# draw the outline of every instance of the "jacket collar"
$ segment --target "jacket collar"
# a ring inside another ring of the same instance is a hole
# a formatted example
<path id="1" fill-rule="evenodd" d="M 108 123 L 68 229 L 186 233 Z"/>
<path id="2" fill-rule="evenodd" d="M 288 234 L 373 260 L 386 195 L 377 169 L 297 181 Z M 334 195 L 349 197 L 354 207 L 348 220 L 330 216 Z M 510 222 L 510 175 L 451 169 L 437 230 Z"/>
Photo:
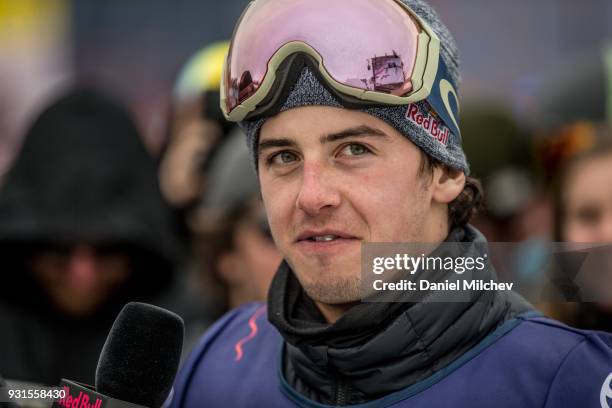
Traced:
<path id="1" fill-rule="evenodd" d="M 530 308 L 526 302 L 511 300 L 501 292 L 479 291 L 473 301 L 450 303 L 445 302 L 411 303 L 359 303 L 333 324 L 326 323 L 313 301 L 304 292 L 289 266 L 284 262 L 276 274 L 270 291 L 268 311 L 270 321 L 284 337 L 286 344 L 283 360 L 283 373 L 289 385 L 306 397 L 321 403 L 344 405 L 363 403 L 402 389 L 421 381 L 452 362 L 478 343 L 503 322 Z M 450 232 L 447 242 L 486 242 L 483 235 L 470 226 Z M 495 271 L 490 267 L 483 271 L 483 279 L 496 279 Z"/>

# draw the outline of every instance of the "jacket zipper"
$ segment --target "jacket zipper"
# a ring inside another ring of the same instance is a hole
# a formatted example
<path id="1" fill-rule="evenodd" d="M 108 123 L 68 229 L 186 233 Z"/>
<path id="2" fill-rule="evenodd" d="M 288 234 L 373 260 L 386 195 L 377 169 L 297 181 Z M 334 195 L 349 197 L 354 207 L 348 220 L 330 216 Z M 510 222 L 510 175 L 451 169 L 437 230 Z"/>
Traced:
<path id="1" fill-rule="evenodd" d="M 347 405 L 347 400 L 349 396 L 350 384 L 348 380 L 340 374 L 338 373 L 336 374 L 335 395 L 335 406 L 343 406 Z"/>

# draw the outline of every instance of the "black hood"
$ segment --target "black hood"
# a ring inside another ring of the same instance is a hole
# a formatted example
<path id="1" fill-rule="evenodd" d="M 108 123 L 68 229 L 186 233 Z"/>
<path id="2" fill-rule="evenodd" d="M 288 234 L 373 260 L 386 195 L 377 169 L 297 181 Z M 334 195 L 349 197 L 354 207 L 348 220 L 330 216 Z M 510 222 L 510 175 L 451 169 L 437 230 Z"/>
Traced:
<path id="1" fill-rule="evenodd" d="M 0 191 L 0 245 L 3 279 L 13 279 L 24 285 L 28 275 L 19 270 L 19 256 L 28 252 L 32 245 L 45 244 L 98 243 L 121 243 L 138 255 L 139 262 L 131 283 L 133 292 L 143 296 L 152 294 L 168 284 L 180 252 L 169 210 L 163 200 L 158 186 L 156 164 L 145 149 L 135 124 L 128 113 L 121 105 L 91 89 L 78 89 L 70 92 L 53 103 L 39 115 L 26 135 L 20 152 L 8 174 Z"/>

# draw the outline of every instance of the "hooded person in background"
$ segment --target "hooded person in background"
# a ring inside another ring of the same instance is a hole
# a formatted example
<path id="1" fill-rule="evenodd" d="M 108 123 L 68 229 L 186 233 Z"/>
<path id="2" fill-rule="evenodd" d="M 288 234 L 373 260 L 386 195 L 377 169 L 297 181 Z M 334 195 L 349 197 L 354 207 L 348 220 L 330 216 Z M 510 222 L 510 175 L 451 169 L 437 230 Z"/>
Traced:
<path id="1" fill-rule="evenodd" d="M 225 114 L 245 127 L 274 241 L 283 257 L 269 291 L 267 306 L 255 303 L 229 313 L 211 328 L 179 372 L 170 405 L 176 407 L 222 406 L 309 407 L 353 406 L 366 407 L 557 407 L 600 406 L 612 392 L 612 339 L 608 334 L 578 331 L 537 314 L 517 293 L 499 290 L 475 290 L 465 302 L 451 301 L 443 291 L 425 290 L 419 302 L 407 291 L 399 291 L 391 301 L 368 302 L 360 283 L 370 275 L 362 262 L 362 243 L 433 243 L 439 256 L 452 255 L 448 248 L 465 245 L 461 256 L 474 256 L 473 248 L 487 244 L 483 234 L 468 224 L 482 196 L 477 181 L 468 177 L 469 170 L 458 126 L 459 61 L 456 43 L 433 9 L 421 0 L 252 0 L 235 29 L 222 84 Z M 415 271 L 439 282 L 456 278 L 454 271 Z M 479 272 L 480 279 L 497 280 L 492 266 L 489 262 Z"/>
<path id="2" fill-rule="evenodd" d="M 47 107 L 36 119 L 26 135 L 21 149 L 0 190 L 0 253 L 2 276 L 0 288 L 0 372 L 4 378 L 54 385 L 63 377 L 92 384 L 99 354 L 113 320 L 126 302 L 135 300 L 148 301 L 182 312 L 170 293 L 175 267 L 181 253 L 168 209 L 158 188 L 154 161 L 149 156 L 132 119 L 123 107 L 92 89 L 81 88 L 70 91 Z"/>

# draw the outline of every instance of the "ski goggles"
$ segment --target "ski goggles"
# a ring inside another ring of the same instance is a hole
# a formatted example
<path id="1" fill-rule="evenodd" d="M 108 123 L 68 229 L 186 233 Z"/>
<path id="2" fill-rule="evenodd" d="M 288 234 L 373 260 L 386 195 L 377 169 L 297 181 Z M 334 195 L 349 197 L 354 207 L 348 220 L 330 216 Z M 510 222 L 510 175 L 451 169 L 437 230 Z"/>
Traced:
<path id="1" fill-rule="evenodd" d="M 440 40 L 430 27 L 415 13 L 399 0 L 252 0 L 242 15 L 235 28 L 221 83 L 221 108 L 227 120 L 236 122 L 266 115 L 278 107 L 286 83 L 295 73 L 293 61 L 299 56 L 305 57 L 334 94 L 344 102 L 355 105 L 407 105 L 414 102 L 426 100 L 437 115 L 453 133 L 460 135 L 458 123 L 459 101 L 446 67 L 440 55 Z"/>

